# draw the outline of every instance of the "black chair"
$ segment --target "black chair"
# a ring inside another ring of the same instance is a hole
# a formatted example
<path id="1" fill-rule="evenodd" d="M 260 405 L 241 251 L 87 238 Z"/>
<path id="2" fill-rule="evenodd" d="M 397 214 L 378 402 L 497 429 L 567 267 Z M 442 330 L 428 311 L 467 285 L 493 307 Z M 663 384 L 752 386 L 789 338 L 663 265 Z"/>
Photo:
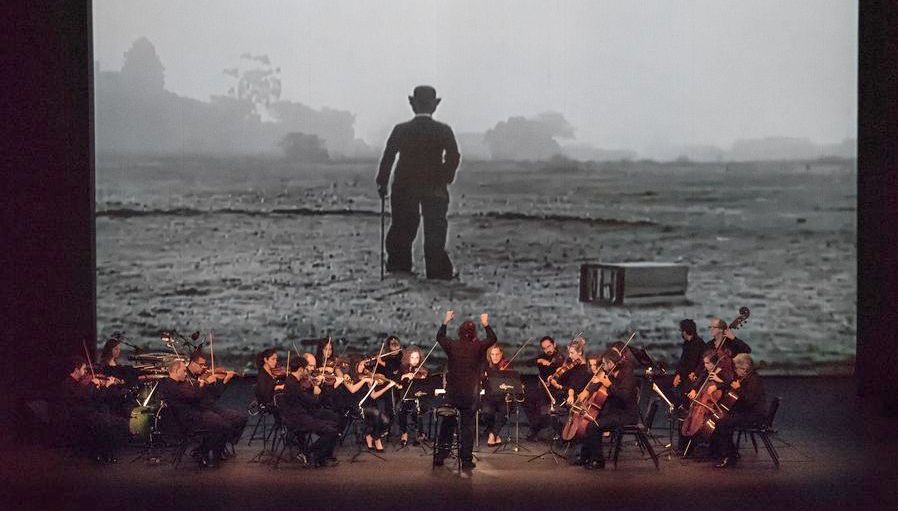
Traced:
<path id="1" fill-rule="evenodd" d="M 160 412 L 162 416 L 164 414 L 173 426 L 171 429 L 175 440 L 174 452 L 171 461 L 172 466 L 176 468 L 180 465 L 184 455 L 190 446 L 202 444 L 205 438 L 209 433 L 208 430 L 191 427 L 179 414 L 176 407 L 164 406 Z"/>
<path id="2" fill-rule="evenodd" d="M 283 456 L 288 447 L 294 447 L 300 450 L 295 457 L 291 457 L 291 460 L 296 460 L 305 468 L 311 467 L 312 463 L 311 449 L 312 441 L 312 433 L 299 430 L 288 431 L 286 427 L 280 429 L 283 431 L 280 450 L 274 458 L 272 469 L 278 469 L 280 462 L 284 459 Z"/>
<path id="3" fill-rule="evenodd" d="M 613 429 L 611 433 L 612 445 L 611 459 L 616 470 L 623 438 L 626 434 L 633 436 L 643 456 L 648 453 L 655 466 L 656 470 L 660 470 L 658 457 L 651 445 L 648 434 L 648 428 L 641 422 L 636 422 L 638 423 L 625 425 Z M 657 409 L 657 401 L 653 401 L 649 408 L 646 418 L 654 419 L 654 415 Z"/>
<path id="4" fill-rule="evenodd" d="M 747 436 L 751 439 L 755 452 L 758 453 L 758 448 L 756 436 L 760 438 L 764 444 L 777 470 L 780 465 L 777 451 L 773 445 L 770 436 L 776 434 L 776 430 L 772 426 L 781 401 L 781 397 L 777 396 L 771 401 L 767 416 L 761 424 L 755 425 L 750 425 L 736 428 L 737 435 L 736 446 L 738 451 L 743 435 Z"/>
<path id="5" fill-rule="evenodd" d="M 247 411 L 249 415 L 257 417 L 250 437 L 247 444 L 249 447 L 255 439 L 263 439 L 263 443 L 267 444 L 274 430 L 274 425 L 269 425 L 269 422 L 277 422 L 273 412 L 273 404 L 264 404 L 254 400 L 249 406 Z M 258 429 L 261 429 L 261 435 L 257 436 Z"/>
<path id="6" fill-rule="evenodd" d="M 462 467 L 462 461 L 459 454 L 460 444 L 459 432 L 460 422 L 460 411 L 455 407 L 443 405 L 434 409 L 437 440 L 434 446 L 433 453 L 432 470 L 437 467 L 436 461 L 439 453 L 443 452 L 443 448 L 448 447 L 447 455 L 445 459 L 452 458 L 456 460 L 457 473 L 461 475 Z M 443 422 L 450 419 L 456 419 L 456 427 L 450 441 L 448 446 L 444 446 L 440 445 L 439 433 L 442 427 Z"/>

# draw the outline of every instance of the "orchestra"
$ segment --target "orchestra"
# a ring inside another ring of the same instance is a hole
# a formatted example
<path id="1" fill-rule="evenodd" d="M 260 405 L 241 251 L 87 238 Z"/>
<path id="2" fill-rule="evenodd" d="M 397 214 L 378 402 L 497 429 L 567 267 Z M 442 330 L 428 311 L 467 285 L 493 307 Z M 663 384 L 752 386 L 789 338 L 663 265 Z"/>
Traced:
<path id="1" fill-rule="evenodd" d="M 276 346 L 263 349 L 256 356 L 255 403 L 276 412 L 291 445 L 301 445 L 307 440 L 311 467 L 336 466 L 335 450 L 342 435 L 350 434 L 349 422 L 359 425 L 356 442 L 373 453 L 383 454 L 392 430 L 398 434 L 397 450 L 412 445 L 428 448 L 426 421 L 437 422 L 436 407 L 449 406 L 458 412 L 442 420 L 434 450 L 434 465 L 439 467 L 449 454 L 452 435 L 457 431 L 459 465 L 469 472 L 474 466 L 474 437 L 483 438 L 488 448 L 503 445 L 503 430 L 517 426 L 510 414 L 520 402 L 530 427 L 529 441 L 539 441 L 539 433 L 551 425 L 556 438 L 573 448 L 569 463 L 592 469 L 604 468 L 604 439 L 622 427 L 640 423 L 639 389 L 662 379 L 645 369 L 644 350 L 634 349 L 635 331 L 626 342 L 617 340 L 590 348 L 583 333 L 575 335 L 562 352 L 550 334 L 539 338 L 539 354 L 519 365 L 532 371 L 521 380 L 512 363 L 528 344 L 523 342 L 511 358 L 507 358 L 486 313 L 479 317 L 485 336 L 480 339 L 475 321 L 464 321 L 458 328 L 456 340 L 448 337 L 446 329 L 456 314 L 448 310 L 429 353 L 413 343 L 403 346 L 398 336 L 388 336 L 374 353 L 357 351 L 336 355 L 331 337 L 315 340 L 313 353 L 299 353 L 293 344 L 283 366 Z M 59 416 L 65 418 L 65 435 L 101 463 L 115 461 L 116 451 L 131 442 L 148 438 L 147 426 L 135 425 L 136 409 L 145 412 L 199 443 L 191 454 L 200 466 L 214 468 L 231 456 L 247 422 L 246 413 L 218 403 L 223 393 L 240 375 L 214 365 L 214 351 L 204 352 L 202 343 L 183 353 L 168 342 L 174 354 L 135 352 L 133 366 L 122 363 L 122 340 L 113 337 L 104 344 L 95 368 L 85 345 L 85 355 L 72 360 L 59 392 Z M 733 441 L 734 430 L 763 422 L 768 410 L 762 381 L 747 343 L 734 334 L 749 315 L 745 307 L 730 325 L 715 316 L 708 324 L 711 339 L 705 344 L 691 318 L 679 321 L 680 353 L 675 370 L 664 386 L 678 408 L 671 415 L 679 440 L 671 451 L 698 460 L 705 451 L 718 468 L 734 467 L 740 455 Z M 448 363 L 437 371 L 426 363 L 434 348 L 442 347 Z"/>

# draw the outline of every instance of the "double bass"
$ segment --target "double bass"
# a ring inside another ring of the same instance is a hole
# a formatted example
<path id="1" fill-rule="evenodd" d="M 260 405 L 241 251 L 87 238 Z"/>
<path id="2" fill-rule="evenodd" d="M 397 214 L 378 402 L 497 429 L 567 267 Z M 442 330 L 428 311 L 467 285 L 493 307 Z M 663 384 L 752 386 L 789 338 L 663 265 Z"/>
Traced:
<path id="1" fill-rule="evenodd" d="M 616 372 L 627 347 L 639 330 L 633 332 L 628 340 L 619 351 L 621 357 L 614 365 L 611 371 L 607 372 L 601 367 L 594 377 L 589 381 L 584 389 L 578 394 L 576 402 L 572 405 L 567 421 L 562 430 L 562 439 L 566 441 L 585 437 L 589 423 L 595 422 L 607 399 L 610 387 L 601 382 L 601 375 L 606 375 L 610 380 L 610 375 Z M 590 386 L 598 385 L 595 391 L 591 391 Z"/>
<path id="2" fill-rule="evenodd" d="M 726 353 L 717 353 L 719 358 L 692 400 L 688 413 L 680 429 L 681 435 L 691 437 L 697 434 L 708 439 L 716 428 L 717 424 L 726 413 L 738 397 L 734 392 L 730 391 L 725 394 L 720 388 L 712 392 L 707 391 L 712 375 L 716 374 L 716 370 L 724 360 L 730 360 Z M 729 324 L 728 329 L 736 329 L 742 326 L 751 313 L 747 307 L 740 307 L 738 316 Z"/>

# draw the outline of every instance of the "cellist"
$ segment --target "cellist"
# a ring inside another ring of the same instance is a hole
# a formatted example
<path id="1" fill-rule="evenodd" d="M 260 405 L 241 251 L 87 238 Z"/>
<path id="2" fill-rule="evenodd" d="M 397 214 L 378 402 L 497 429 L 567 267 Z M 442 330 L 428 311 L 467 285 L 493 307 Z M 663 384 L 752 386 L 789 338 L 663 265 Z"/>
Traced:
<path id="1" fill-rule="evenodd" d="M 720 353 L 713 348 L 705 350 L 702 356 L 703 369 L 686 395 L 684 406 L 688 411 L 685 418 L 688 423 L 692 414 L 701 412 L 706 408 L 699 404 L 691 404 L 695 401 L 710 400 L 713 396 L 723 394 L 717 392 L 726 390 L 734 378 L 732 359 L 725 353 Z M 682 426 L 678 431 L 679 435 L 678 450 L 684 452 L 689 442 L 694 437 L 689 434 L 684 434 Z M 699 424 L 705 421 L 698 419 Z"/>
<path id="2" fill-rule="evenodd" d="M 736 378 L 731 384 L 730 388 L 735 391 L 738 398 L 729 413 L 718 421 L 714 432 L 711 437 L 712 449 L 721 454 L 722 458 L 715 468 L 728 468 L 734 466 L 739 455 L 733 440 L 733 433 L 735 428 L 743 426 L 755 425 L 761 423 L 767 416 L 766 396 L 762 379 L 755 370 L 753 359 L 747 353 L 742 353 L 735 356 L 733 360 Z"/>
<path id="3" fill-rule="evenodd" d="M 587 386 L 586 391 L 595 392 L 602 388 L 607 389 L 607 398 L 596 420 L 588 424 L 579 459 L 587 469 L 603 469 L 605 465 L 603 451 L 603 432 L 625 425 L 638 423 L 637 386 L 630 357 L 622 356 L 620 349 L 610 348 L 602 356 L 600 369 Z"/>

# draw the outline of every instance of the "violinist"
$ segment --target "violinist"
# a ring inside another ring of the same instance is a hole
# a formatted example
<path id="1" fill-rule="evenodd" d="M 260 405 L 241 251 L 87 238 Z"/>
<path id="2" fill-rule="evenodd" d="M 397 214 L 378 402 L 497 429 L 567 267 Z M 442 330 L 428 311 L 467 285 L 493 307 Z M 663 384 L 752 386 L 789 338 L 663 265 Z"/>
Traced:
<path id="1" fill-rule="evenodd" d="M 574 404 L 577 395 L 584 388 L 591 378 L 586 362 L 584 352 L 586 339 L 581 336 L 578 336 L 569 343 L 567 351 L 568 355 L 567 362 L 556 370 L 556 372 L 546 381 L 553 387 L 561 390 L 565 399 L 565 403 L 569 406 Z"/>
<path id="2" fill-rule="evenodd" d="M 314 410 L 316 418 L 336 423 L 340 421 L 339 414 L 334 410 L 336 393 L 335 390 L 337 386 L 343 384 L 342 371 L 341 371 L 339 380 L 333 371 L 329 372 L 325 372 L 323 368 L 316 366 L 316 358 L 313 354 L 306 352 L 302 356 L 306 363 L 305 368 L 309 375 L 315 387 L 319 388 L 320 392 L 315 405 Z"/>
<path id="3" fill-rule="evenodd" d="M 422 414 L 425 410 L 421 410 L 419 397 L 408 395 L 400 405 L 397 416 L 400 433 L 400 445 L 404 447 L 408 442 L 410 425 L 414 423 L 417 436 L 413 443 L 416 447 L 423 438 Z M 400 375 L 399 381 L 408 386 L 414 380 L 420 380 L 426 378 L 428 374 L 427 368 L 422 366 L 423 356 L 421 349 L 413 345 L 402 351 Z"/>
<path id="4" fill-rule="evenodd" d="M 208 369 L 206 358 L 201 350 L 197 350 L 192 353 L 187 366 L 187 376 L 199 389 L 208 409 L 212 410 L 230 424 L 230 432 L 225 439 L 234 446 L 238 443 L 247 422 L 248 418 L 245 412 L 232 409 L 219 405 L 217 402 L 236 373 L 230 370 L 219 373 Z M 230 456 L 226 453 L 225 458 Z"/>
<path id="5" fill-rule="evenodd" d="M 216 469 L 222 459 L 226 442 L 233 433 L 234 427 L 226 418 L 221 416 L 208 398 L 202 387 L 193 379 L 188 377 L 187 365 L 179 358 L 169 365 L 167 378 L 160 381 L 158 389 L 168 407 L 172 410 L 175 420 L 185 432 L 202 432 L 202 442 L 195 453 L 195 460 L 203 467 Z"/>
<path id="6" fill-rule="evenodd" d="M 384 374 L 389 380 L 397 380 L 402 375 L 400 374 L 403 350 L 400 338 L 395 335 L 391 335 L 386 339 L 385 353 L 391 354 L 382 358 L 374 372 Z M 397 398 L 396 391 L 396 387 L 390 389 L 386 399 L 383 402 L 383 409 L 389 419 L 391 425 L 396 417 L 395 402 Z M 388 431 L 392 428 L 388 427 Z"/>
<path id="7" fill-rule="evenodd" d="M 765 392 L 762 378 L 757 374 L 752 357 L 744 352 L 734 356 L 735 378 L 730 387 L 738 398 L 728 414 L 717 421 L 716 428 L 711 437 L 712 449 L 722 455 L 722 459 L 714 467 L 719 468 L 729 468 L 736 464 L 738 457 L 738 451 L 733 441 L 733 433 L 736 428 L 761 424 L 767 417 L 767 406 Z"/>
<path id="8" fill-rule="evenodd" d="M 525 387 L 525 411 L 530 427 L 530 433 L 526 438 L 531 441 L 536 440 L 539 433 L 542 429 L 549 425 L 549 409 L 550 399 L 541 383 Z M 556 371 L 564 362 L 564 357 L 557 351 L 556 342 L 551 336 L 545 336 L 540 341 L 541 354 L 527 363 L 527 367 L 536 367 L 540 378 L 544 381 Z"/>
<path id="9" fill-rule="evenodd" d="M 727 388 L 734 378 L 732 360 L 724 353 L 722 354 L 712 348 L 705 350 L 702 356 L 703 366 L 702 370 L 687 392 L 683 407 L 691 412 L 694 407 L 705 408 L 698 404 L 693 405 L 693 401 L 698 401 L 711 399 L 721 391 Z M 680 427 L 679 434 L 678 450 L 683 453 L 692 437 L 683 433 Z M 687 421 L 691 414 L 687 414 Z"/>
<path id="10" fill-rule="evenodd" d="M 339 434 L 336 421 L 323 416 L 318 405 L 321 394 L 321 388 L 309 372 L 306 357 L 298 357 L 290 361 L 289 373 L 286 379 L 283 400 L 279 402 L 279 412 L 288 431 L 292 433 L 313 433 L 319 437 L 311 446 L 312 454 L 312 464 L 316 467 L 325 467 L 338 464 L 333 454 Z"/>
<path id="11" fill-rule="evenodd" d="M 59 394 L 57 416 L 61 418 L 61 434 L 68 440 L 87 451 L 88 455 L 100 462 L 116 463 L 115 449 L 126 444 L 129 437 L 129 428 L 128 421 L 109 412 L 104 403 L 103 395 L 115 383 L 110 379 L 98 379 L 88 372 L 87 365 L 82 357 L 74 357 L 68 361 L 66 367 L 69 372 L 62 382 Z"/>
<path id="12" fill-rule="evenodd" d="M 702 367 L 702 355 L 706 348 L 704 340 L 698 334 L 695 322 L 691 319 L 684 319 L 679 322 L 680 333 L 682 341 L 681 352 L 672 384 L 675 390 L 675 394 L 681 399 L 697 380 Z"/>
<path id="13" fill-rule="evenodd" d="M 719 353 L 724 353 L 731 359 L 736 355 L 743 353 L 751 353 L 751 349 L 746 342 L 738 338 L 726 322 L 716 317 L 711 319 L 709 326 L 710 334 L 713 338 L 707 342 L 706 349 L 713 349 Z"/>
<path id="14" fill-rule="evenodd" d="M 481 401 L 481 419 L 487 434 L 487 447 L 500 446 L 502 442 L 500 434 L 507 418 L 506 413 L 505 395 L 501 394 L 497 395 L 487 393 Z M 498 372 L 507 369 L 508 361 L 504 356 L 502 348 L 498 344 L 494 344 L 487 351 L 487 364 L 483 388 L 488 389 L 488 380 Z"/>
<path id="15" fill-rule="evenodd" d="M 606 388 L 607 398 L 595 421 L 588 425 L 580 456 L 580 461 L 586 469 L 604 469 L 603 438 L 604 432 L 625 425 L 638 423 L 637 390 L 636 378 L 633 373 L 632 362 L 618 350 L 611 348 L 602 355 L 601 366 L 586 388 L 589 393 Z"/>
<path id="16" fill-rule="evenodd" d="M 389 419 L 384 411 L 383 398 L 384 394 L 395 385 L 395 381 L 386 379 L 384 375 L 377 373 L 373 373 L 365 368 L 365 361 L 359 361 L 344 385 L 348 393 L 354 396 L 354 405 L 361 411 L 365 427 L 365 435 L 364 439 L 368 450 L 380 453 L 384 452 L 382 438 L 389 428 Z"/>
<path id="17" fill-rule="evenodd" d="M 274 395 L 276 391 L 282 391 L 284 388 L 283 380 L 286 373 L 283 368 L 278 368 L 278 352 L 273 348 L 268 348 L 259 353 L 256 358 L 256 363 L 258 370 L 258 374 L 255 389 L 255 397 L 258 404 L 269 408 L 272 404 Z M 280 379 L 281 383 L 277 383 Z"/>
<path id="18" fill-rule="evenodd" d="M 121 355 L 121 340 L 113 337 L 106 341 L 101 351 L 98 361 L 97 368 L 98 372 L 108 376 L 112 376 L 124 381 L 128 385 L 134 385 L 138 383 L 138 379 L 140 375 L 140 371 L 129 365 L 119 364 L 118 359 Z"/>
<path id="19" fill-rule="evenodd" d="M 479 398 L 479 384 L 484 357 L 488 349 L 497 342 L 497 337 L 489 323 L 489 315 L 485 313 L 480 314 L 480 323 L 485 328 L 486 340 L 478 339 L 476 324 L 470 320 L 463 322 L 458 329 L 458 340 L 454 341 L 447 337 L 447 325 L 455 316 L 454 311 L 448 310 L 436 335 L 436 340 L 446 353 L 448 371 L 446 383 L 446 402 L 458 409 L 460 417 L 446 417 L 442 423 L 434 460 L 434 465 L 442 465 L 448 454 L 451 437 L 460 418 L 459 441 L 459 456 L 463 470 L 470 470 L 476 467 L 473 461 L 474 417 Z"/>

